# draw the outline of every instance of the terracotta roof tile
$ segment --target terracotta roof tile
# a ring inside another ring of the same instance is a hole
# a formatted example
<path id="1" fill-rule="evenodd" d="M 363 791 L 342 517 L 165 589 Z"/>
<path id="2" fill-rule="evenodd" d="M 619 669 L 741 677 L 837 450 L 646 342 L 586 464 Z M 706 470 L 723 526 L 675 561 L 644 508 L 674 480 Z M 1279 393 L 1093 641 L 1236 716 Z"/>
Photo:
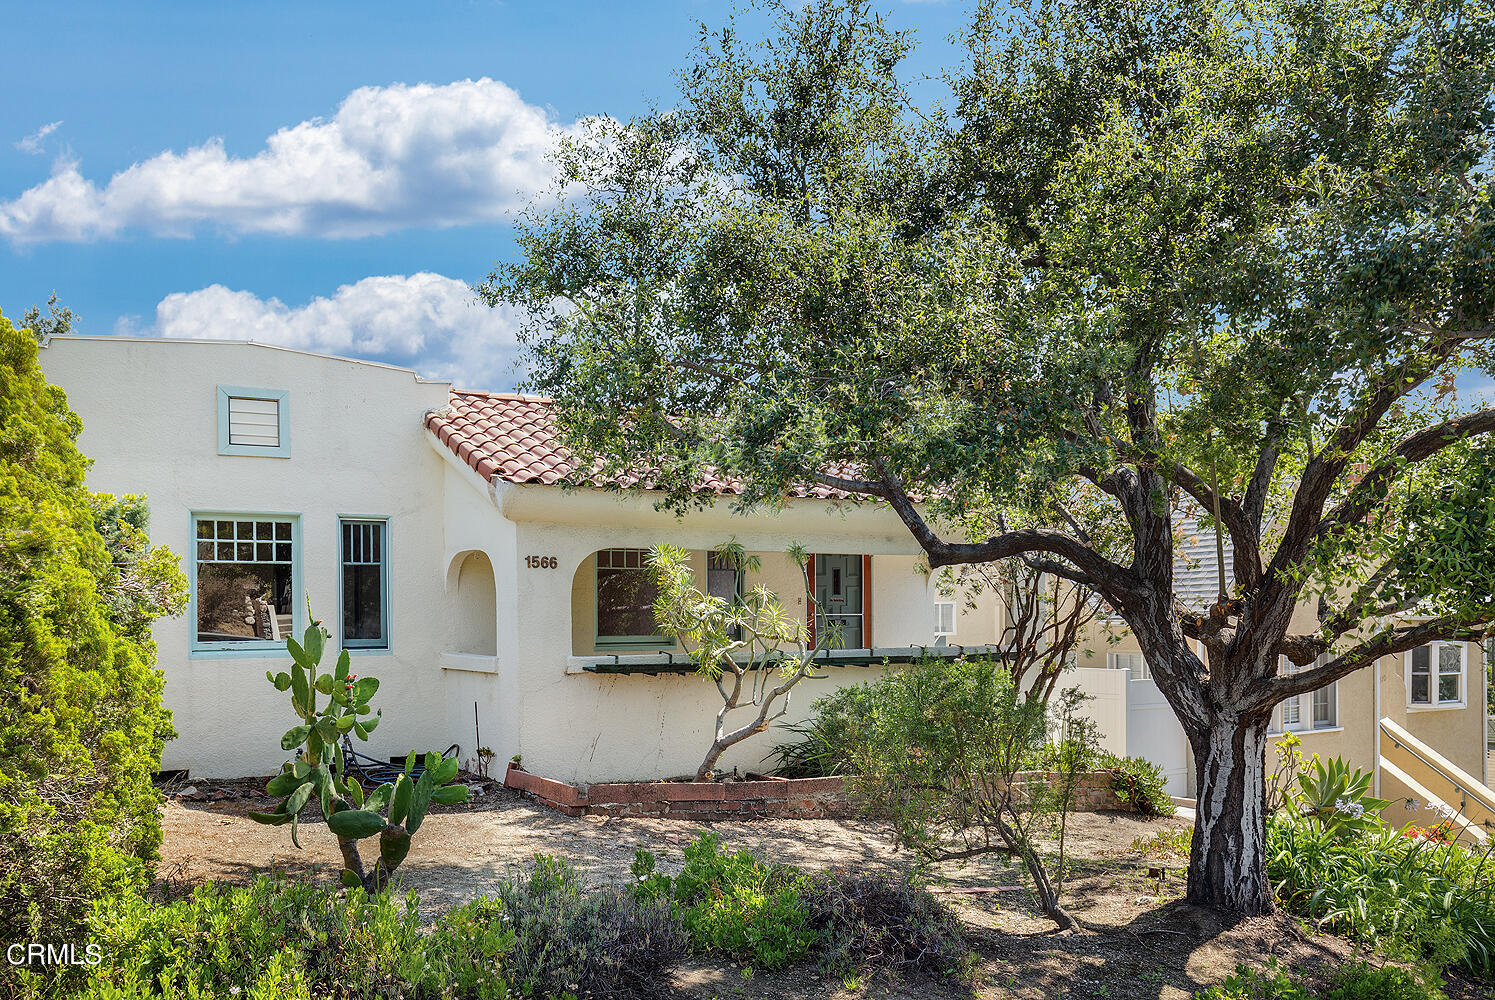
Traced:
<path id="1" fill-rule="evenodd" d="M 487 481 L 495 477 L 517 484 L 554 484 L 568 475 L 574 468 L 573 456 L 559 443 L 555 426 L 553 402 L 546 398 L 508 393 L 491 393 L 453 390 L 447 407 L 427 413 L 424 424 L 450 450 Z M 697 489 L 726 496 L 742 493 L 742 482 L 734 478 L 707 472 Z M 793 496 L 843 500 L 851 495 L 821 485 L 793 491 Z M 616 485 L 648 487 L 647 474 L 616 481 Z M 599 479 L 593 485 L 611 485 Z"/>

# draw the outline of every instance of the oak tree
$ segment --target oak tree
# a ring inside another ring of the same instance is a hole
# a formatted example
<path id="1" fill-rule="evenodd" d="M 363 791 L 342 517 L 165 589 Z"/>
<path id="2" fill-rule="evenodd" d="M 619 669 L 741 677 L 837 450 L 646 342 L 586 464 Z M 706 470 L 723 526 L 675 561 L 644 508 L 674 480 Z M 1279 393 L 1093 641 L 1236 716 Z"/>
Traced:
<path id="1" fill-rule="evenodd" d="M 649 472 L 661 503 L 681 509 L 710 500 L 695 490 L 703 467 L 724 470 L 744 483 L 743 505 L 773 507 L 808 482 L 893 508 L 936 568 L 1011 559 L 1096 592 L 1130 627 L 1193 747 L 1199 798 L 1188 899 L 1253 914 L 1273 905 L 1264 872 L 1263 757 L 1273 706 L 1432 639 L 1480 640 L 1495 617 L 1495 407 L 1456 389 L 1461 372 L 1492 369 L 1495 223 L 1489 167 L 1495 108 L 1495 24 L 1488 3 L 1333 0 L 1040 0 L 977 8 L 943 79 L 905 82 L 898 70 L 914 41 L 856 1 L 773 7 L 775 26 L 763 42 L 708 29 L 682 75 L 679 106 L 626 123 L 595 119 L 560 146 L 561 188 L 521 221 L 521 258 L 496 268 L 479 293 L 526 310 L 531 387 L 554 396 L 565 437 L 587 468 Z M 1216 604 L 1202 613 L 1180 602 L 1174 581 L 1175 514 L 1186 505 L 1231 549 L 1233 569 Z M 1294 610 L 1305 603 L 1319 611 L 1314 629 L 1293 630 Z"/>

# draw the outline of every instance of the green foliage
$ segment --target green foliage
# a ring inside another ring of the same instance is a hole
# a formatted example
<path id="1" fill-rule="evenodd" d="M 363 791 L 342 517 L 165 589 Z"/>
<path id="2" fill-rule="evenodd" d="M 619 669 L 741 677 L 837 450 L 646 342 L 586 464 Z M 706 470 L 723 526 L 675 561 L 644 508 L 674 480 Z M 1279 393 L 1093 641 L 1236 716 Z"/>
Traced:
<path id="1" fill-rule="evenodd" d="M 1100 766 L 1111 772 L 1113 781 L 1112 788 L 1121 802 L 1130 806 L 1144 816 L 1159 817 L 1172 817 L 1176 811 L 1176 806 L 1167 791 L 1165 779 L 1159 766 L 1143 758 L 1121 757 L 1106 752 L 1101 758 Z"/>
<path id="2" fill-rule="evenodd" d="M 1488 851 L 1474 852 L 1459 845 L 1386 828 L 1342 834 L 1340 826 L 1280 813 L 1268 825 L 1267 873 L 1282 906 L 1331 930 L 1349 934 L 1395 958 L 1430 962 L 1439 967 L 1454 966 L 1486 979 L 1495 974 L 1495 868 Z"/>
<path id="3" fill-rule="evenodd" d="M 299 848 L 298 814 L 315 798 L 330 831 L 337 837 L 345 865 L 342 884 L 375 892 L 383 889 L 410 851 L 411 837 L 417 832 L 431 803 L 455 804 L 468 798 L 469 788 L 451 784 L 458 772 L 458 761 L 427 752 L 420 776 L 413 777 L 417 754 L 409 753 L 403 774 L 367 793 L 355 776 L 346 775 L 340 741 L 350 733 L 365 741 L 383 716 L 369 705 L 380 684 L 376 678 L 350 673 L 351 659 L 347 649 L 340 651 L 333 673 L 318 673 L 330 635 L 308 610 L 309 624 L 300 644 L 291 636 L 285 641 L 292 658 L 291 670 L 265 676 L 280 692 L 290 691 L 291 707 L 301 721 L 282 736 L 281 749 L 298 753 L 265 787 L 269 794 L 282 797 L 273 810 L 249 813 L 250 818 L 265 825 L 290 825 L 292 841 Z M 378 835 L 379 856 L 371 870 L 365 871 L 356 841 Z M 319 707 L 318 694 L 330 699 Z"/>
<path id="4" fill-rule="evenodd" d="M 83 486 L 88 462 L 74 444 L 81 427 L 60 389 L 47 385 L 39 367 L 36 341 L 0 316 L 0 941 L 75 940 L 92 900 L 145 884 L 160 840 L 159 797 L 151 783 L 165 741 L 172 733 L 148 628 L 153 617 L 180 612 L 184 582 L 168 549 L 148 547 L 141 501 L 96 497 Z M 129 508 L 128 530 L 109 512 Z"/>
<path id="5" fill-rule="evenodd" d="M 844 978 L 871 969 L 923 972 L 965 982 L 973 967 L 957 917 L 924 888 L 907 880 L 883 875 L 853 875 L 834 870 L 809 876 L 787 866 L 765 866 L 747 852 L 728 853 L 718 835 L 704 831 L 684 849 L 685 863 L 675 878 L 659 872 L 653 854 L 638 849 L 631 870 L 634 879 L 633 896 L 643 902 L 669 902 L 699 952 L 727 955 L 753 969 L 775 970 L 815 954 L 822 972 Z"/>
<path id="6" fill-rule="evenodd" d="M 716 715 L 713 740 L 695 775 L 697 781 L 711 778 L 718 760 L 728 748 L 767 730 L 772 721 L 787 713 L 794 687 L 813 671 L 813 655 L 839 642 L 839 626 L 822 628 L 817 643 L 810 644 L 803 613 L 786 608 L 778 594 L 761 585 L 731 601 L 696 588 L 688 551 L 661 544 L 650 552 L 648 562 L 658 582 L 658 597 L 653 610 L 661 632 L 680 641 L 697 666 L 699 674 L 714 681 L 723 703 Z M 740 544 L 730 541 L 716 548 L 717 554 L 740 572 L 759 569 L 759 558 L 747 555 Z M 787 554 L 800 570 L 807 602 L 815 601 L 807 573 L 808 553 L 798 544 L 790 544 Z M 733 729 L 728 728 L 727 718 L 740 709 L 745 719 Z"/>
<path id="7" fill-rule="evenodd" d="M 1368 795 L 1374 775 L 1349 766 L 1342 758 L 1336 757 L 1326 762 L 1316 757 L 1310 761 L 1306 770 L 1298 776 L 1299 793 L 1293 800 L 1301 815 L 1310 818 L 1326 830 L 1343 837 L 1358 833 L 1373 833 L 1381 828 L 1379 814 L 1391 802 Z"/>
<path id="8" fill-rule="evenodd" d="M 1231 739 L 1289 693 L 1279 666 L 1294 605 L 1329 608 L 1292 646 L 1319 685 L 1433 638 L 1483 638 L 1495 611 L 1495 413 L 1477 396 L 1454 392 L 1459 374 L 1495 371 L 1495 175 L 1495 17 L 1486 3 L 1367 4 L 1357 0 L 976 3 L 943 77 L 912 83 L 900 69 L 914 41 L 855 0 L 762 3 L 767 35 L 706 27 L 682 74 L 677 104 L 632 122 L 595 119 L 557 147 L 557 183 L 520 223 L 521 255 L 495 267 L 479 294 L 524 315 L 531 389 L 552 398 L 579 477 L 650 475 L 651 496 L 682 512 L 718 500 L 699 486 L 707 471 L 741 481 L 740 505 L 776 507 L 809 485 L 889 500 L 935 567 L 1026 556 L 1099 594 L 1143 642 L 1158 683 L 1190 732 Z M 1234 567 L 1212 628 L 1174 599 L 1172 515 L 1188 508 L 1229 541 Z M 1260 872 L 1234 878 L 1265 832 L 1217 823 L 1223 860 L 1195 879 L 1194 899 L 1260 910 Z M 1384 609 L 1433 615 L 1411 624 Z M 1243 777 L 1213 768 L 1206 781 Z"/>
<path id="9" fill-rule="evenodd" d="M 1406 968 L 1389 965 L 1376 967 L 1362 961 L 1342 965 L 1332 973 L 1317 995 L 1322 1000 L 1445 1000 L 1440 978 L 1433 974 L 1420 975 Z"/>
<path id="10" fill-rule="evenodd" d="M 704 831 L 684 849 L 685 862 L 679 874 L 672 879 L 655 871 L 655 859 L 647 851 L 637 851 L 632 871 L 636 881 L 635 896 L 642 900 L 669 899 L 674 905 L 695 949 L 702 952 L 724 954 L 757 969 L 774 970 L 801 960 L 818 940 L 799 892 L 797 874 L 793 869 L 762 865 L 745 850 L 729 855 L 718 835 Z"/>
<path id="11" fill-rule="evenodd" d="M 1073 922 L 1058 903 L 1065 871 L 1063 838 L 1079 775 L 1087 771 L 1095 757 L 1093 725 L 1077 713 L 1082 696 L 1075 690 L 1063 692 L 1053 713 L 1058 739 L 1050 742 L 1050 705 L 1019 693 L 1005 664 L 994 660 L 961 658 L 951 662 L 927 661 L 885 676 L 869 688 L 867 722 L 852 731 L 848 749 L 856 767 L 846 781 L 855 796 L 891 821 L 898 840 L 930 861 L 994 853 L 1021 860 L 1040 906 L 1063 928 Z M 1059 837 L 1059 858 L 1052 875 L 1036 849 L 1037 838 L 1048 833 Z"/>
<path id="12" fill-rule="evenodd" d="M 1136 837 L 1130 845 L 1131 849 L 1149 857 L 1187 861 L 1190 857 L 1192 840 L 1192 830 L 1185 828 L 1173 828 L 1158 831 L 1150 835 Z"/>
<path id="13" fill-rule="evenodd" d="M 1302 987 L 1292 981 L 1285 970 L 1281 969 L 1274 958 L 1269 960 L 1265 969 L 1260 971 L 1239 964 L 1232 975 L 1226 977 L 1221 984 L 1196 992 L 1194 996 L 1195 1000 L 1311 1000 L 1310 994 Z"/>
<path id="14" fill-rule="evenodd" d="M 92 921 L 92 936 L 105 960 L 65 994 L 103 1000 L 108 998 L 279 997 L 497 1000 L 513 996 L 651 998 L 663 992 L 665 971 L 683 956 L 687 938 L 663 902 L 636 904 L 626 893 L 610 888 L 587 888 L 565 863 L 541 856 L 531 877 L 501 883 L 495 896 L 479 898 L 422 925 L 415 897 L 333 891 L 303 882 L 260 878 L 245 888 L 205 883 L 186 899 L 158 906 L 132 894 L 101 904 Z"/>
<path id="15" fill-rule="evenodd" d="M 810 718 L 801 723 L 787 725 L 782 728 L 801 738 L 797 741 L 778 744 L 765 760 L 778 759 L 771 773 L 788 778 L 824 777 L 846 773 L 852 763 L 847 752 L 852 732 L 863 723 L 870 706 L 869 686 L 865 683 L 843 686 L 813 702 Z"/>
<path id="16" fill-rule="evenodd" d="M 1263 970 L 1257 970 L 1241 965 L 1219 985 L 1194 993 L 1195 1000 L 1445 1000 L 1437 975 L 1425 976 L 1397 966 L 1375 966 L 1362 962 L 1347 963 L 1338 967 L 1314 990 L 1292 979 L 1273 957 Z"/>

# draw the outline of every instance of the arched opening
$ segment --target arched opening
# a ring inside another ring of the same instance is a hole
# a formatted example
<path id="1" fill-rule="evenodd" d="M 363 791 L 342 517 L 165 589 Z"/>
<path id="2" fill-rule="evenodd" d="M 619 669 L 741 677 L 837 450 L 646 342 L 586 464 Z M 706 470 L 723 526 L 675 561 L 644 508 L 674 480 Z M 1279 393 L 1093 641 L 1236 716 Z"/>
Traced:
<path id="1" fill-rule="evenodd" d="M 458 554 L 453 560 L 448 573 L 451 615 L 451 648 L 453 652 L 490 656 L 496 656 L 496 586 L 492 563 L 484 552 L 474 550 Z"/>

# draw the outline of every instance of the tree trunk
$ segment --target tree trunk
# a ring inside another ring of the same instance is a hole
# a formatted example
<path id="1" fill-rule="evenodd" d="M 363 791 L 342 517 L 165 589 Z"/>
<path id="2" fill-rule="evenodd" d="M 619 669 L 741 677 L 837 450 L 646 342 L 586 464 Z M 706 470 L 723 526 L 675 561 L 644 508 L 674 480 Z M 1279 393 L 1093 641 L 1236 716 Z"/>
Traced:
<path id="1" fill-rule="evenodd" d="M 1265 869 L 1265 760 L 1267 719 L 1249 720 L 1219 716 L 1191 738 L 1196 760 L 1196 776 L 1199 795 L 1191 853 L 1187 899 L 1191 903 L 1219 908 L 1245 915 L 1258 915 L 1273 912 L 1274 903 Z"/>

